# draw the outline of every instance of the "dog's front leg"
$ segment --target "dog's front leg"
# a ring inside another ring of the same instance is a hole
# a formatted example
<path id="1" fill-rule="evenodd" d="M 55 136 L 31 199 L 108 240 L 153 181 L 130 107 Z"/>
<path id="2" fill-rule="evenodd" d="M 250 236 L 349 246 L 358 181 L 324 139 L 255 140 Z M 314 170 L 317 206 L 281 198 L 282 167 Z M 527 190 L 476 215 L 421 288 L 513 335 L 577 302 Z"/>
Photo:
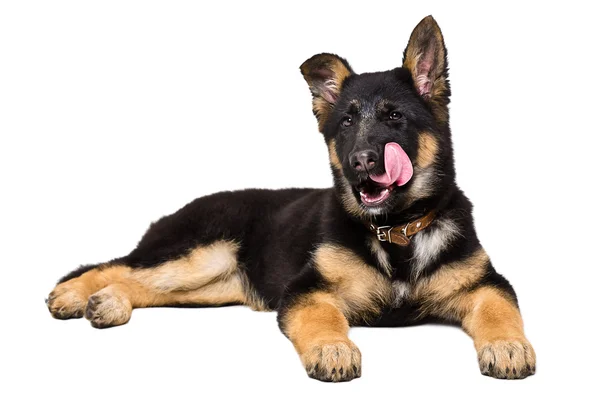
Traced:
<path id="1" fill-rule="evenodd" d="M 478 356 L 481 373 L 498 378 L 523 378 L 535 373 L 535 365 L 536 359 L 534 349 L 524 335 L 522 318 L 515 302 L 502 291 L 490 286 L 478 288 L 466 297 L 466 310 L 462 319 L 462 326 L 473 339 Z"/>
<path id="2" fill-rule="evenodd" d="M 421 315 L 430 315 L 460 324 L 467 333 L 473 338 L 482 374 L 499 378 L 512 379 L 523 378 L 535 373 L 535 353 L 524 333 L 523 324 L 515 293 L 511 286 L 503 277 L 495 272 L 487 255 L 482 248 L 464 259 L 443 266 L 431 276 L 420 281 L 414 294 L 421 303 Z"/>
<path id="3" fill-rule="evenodd" d="M 279 313 L 279 323 L 283 332 L 292 342 L 309 376 L 322 381 L 347 381 L 359 377 L 361 373 L 361 352 L 348 337 L 349 324 L 347 319 L 339 308 L 338 302 L 334 296 L 321 292 L 317 292 L 298 297 Z"/>
<path id="4" fill-rule="evenodd" d="M 503 379 L 517 379 L 524 378 L 535 373 L 536 356 L 534 350 L 524 334 L 523 323 L 514 295 L 510 291 L 491 285 L 481 285 L 468 292 L 453 293 L 445 299 L 432 299 L 435 295 L 431 294 L 425 304 L 425 312 L 450 321 L 457 321 L 473 339 L 478 356 L 480 370 L 482 374 Z M 438 292 L 439 297 L 445 295 L 440 293 L 441 288 Z M 453 289 L 447 288 L 448 292 Z M 448 283 L 452 284 L 453 280 Z"/>

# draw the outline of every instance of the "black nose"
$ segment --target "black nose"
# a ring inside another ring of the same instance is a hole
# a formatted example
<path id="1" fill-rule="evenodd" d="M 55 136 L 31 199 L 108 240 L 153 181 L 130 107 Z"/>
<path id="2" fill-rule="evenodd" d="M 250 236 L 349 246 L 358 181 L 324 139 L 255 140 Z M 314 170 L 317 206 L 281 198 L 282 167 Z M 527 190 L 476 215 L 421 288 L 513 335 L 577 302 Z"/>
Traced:
<path id="1" fill-rule="evenodd" d="M 350 163 L 352 167 L 358 171 L 369 171 L 375 167 L 378 156 L 376 152 L 372 150 L 364 150 L 362 151 L 356 152 L 350 156 Z"/>

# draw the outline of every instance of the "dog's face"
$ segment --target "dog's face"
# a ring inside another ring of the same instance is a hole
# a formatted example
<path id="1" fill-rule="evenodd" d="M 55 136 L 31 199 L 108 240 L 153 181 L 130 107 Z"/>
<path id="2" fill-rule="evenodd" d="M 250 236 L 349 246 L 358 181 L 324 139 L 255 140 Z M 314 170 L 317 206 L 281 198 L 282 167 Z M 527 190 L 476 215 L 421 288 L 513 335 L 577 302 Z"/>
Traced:
<path id="1" fill-rule="evenodd" d="M 438 24 L 428 16 L 415 28 L 405 51 L 403 67 L 386 72 L 355 74 L 345 60 L 333 54 L 320 54 L 312 57 L 300 67 L 313 95 L 313 109 L 328 146 L 337 189 L 344 205 L 349 212 L 361 217 L 385 214 L 403 209 L 415 202 L 430 197 L 438 192 L 445 177 L 453 177 L 448 121 L 449 84 L 447 78 L 446 51 Z"/>

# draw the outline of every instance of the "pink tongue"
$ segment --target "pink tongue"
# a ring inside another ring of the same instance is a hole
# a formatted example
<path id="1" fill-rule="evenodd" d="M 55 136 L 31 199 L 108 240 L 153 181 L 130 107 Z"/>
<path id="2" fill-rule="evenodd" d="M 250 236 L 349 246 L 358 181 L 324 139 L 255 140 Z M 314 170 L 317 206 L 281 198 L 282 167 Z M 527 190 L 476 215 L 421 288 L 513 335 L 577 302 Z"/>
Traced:
<path id="1" fill-rule="evenodd" d="M 401 186 L 407 183 L 411 178 L 413 174 L 413 169 L 412 164 L 408 156 L 400 146 L 399 144 L 392 142 L 386 144 L 384 154 L 385 174 L 375 176 L 371 174 L 370 178 L 377 183 L 387 186 L 394 184 Z"/>

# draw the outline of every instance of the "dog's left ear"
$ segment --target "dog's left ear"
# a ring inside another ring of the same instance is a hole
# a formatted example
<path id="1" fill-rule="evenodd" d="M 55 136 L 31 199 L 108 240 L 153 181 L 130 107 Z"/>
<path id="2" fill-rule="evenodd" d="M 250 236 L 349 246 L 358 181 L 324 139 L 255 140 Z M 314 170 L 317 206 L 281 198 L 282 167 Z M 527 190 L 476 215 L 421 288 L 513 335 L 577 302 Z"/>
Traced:
<path id="1" fill-rule="evenodd" d="M 404 52 L 404 56 L 403 67 L 407 69 L 411 72 L 416 90 L 425 100 L 439 102 L 440 99 L 446 99 L 450 96 L 449 87 L 447 65 L 447 56 L 446 49 L 441 31 L 437 23 L 431 15 L 423 19 L 415 28 L 412 33 L 408 44 Z"/>
<path id="2" fill-rule="evenodd" d="M 313 56 L 302 64 L 300 68 L 305 79 L 308 84 L 313 97 L 313 112 L 317 118 L 320 132 L 323 132 L 324 125 L 340 94 L 345 79 L 353 73 L 352 69 L 346 60 L 336 55 L 324 53 Z"/>

